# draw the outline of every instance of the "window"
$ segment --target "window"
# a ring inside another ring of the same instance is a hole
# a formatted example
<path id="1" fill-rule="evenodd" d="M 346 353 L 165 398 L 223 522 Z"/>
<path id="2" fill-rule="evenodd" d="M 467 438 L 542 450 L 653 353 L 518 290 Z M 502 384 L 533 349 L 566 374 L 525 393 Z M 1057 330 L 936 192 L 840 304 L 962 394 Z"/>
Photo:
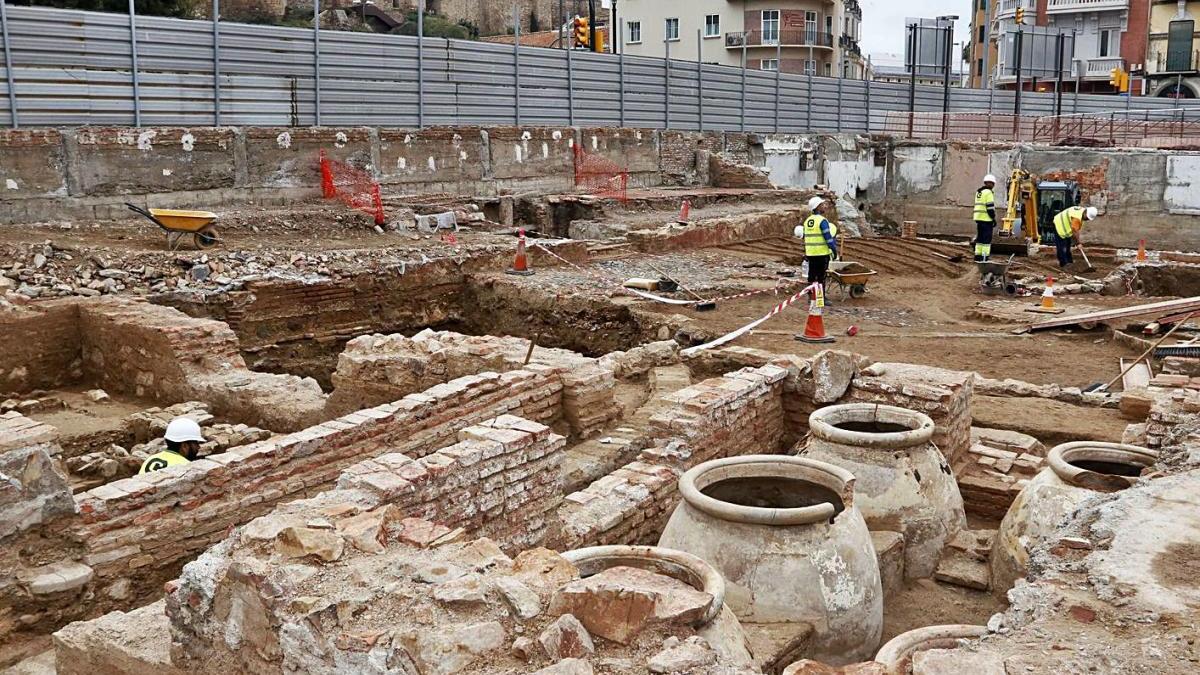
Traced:
<path id="1" fill-rule="evenodd" d="M 832 36 L 833 32 L 833 17 L 830 15 L 826 15 L 826 29 L 825 31 L 827 36 Z"/>
<path id="2" fill-rule="evenodd" d="M 977 75 L 982 77 L 984 73 L 984 68 L 983 59 L 979 58 L 977 61 Z"/>
<path id="3" fill-rule="evenodd" d="M 762 35 L 761 44 L 777 44 L 779 40 L 780 14 L 780 10 L 762 10 L 761 28 Z"/>
<path id="4" fill-rule="evenodd" d="M 978 31 L 978 42 L 984 43 L 986 38 L 985 31 L 985 26 L 980 25 Z"/>
<path id="5" fill-rule="evenodd" d="M 665 21 L 665 39 L 669 41 L 679 41 L 679 18 L 667 18 Z"/>
<path id="6" fill-rule="evenodd" d="M 715 14 L 710 15 L 706 15 L 705 20 L 704 37 L 708 38 L 713 37 L 718 37 L 720 34 L 720 16 Z"/>
<path id="7" fill-rule="evenodd" d="M 632 44 L 640 44 L 642 41 L 642 30 L 640 21 L 627 21 L 628 31 L 628 36 L 627 43 Z"/>
<path id="8" fill-rule="evenodd" d="M 760 69 L 766 71 L 779 71 L 779 61 L 776 59 L 763 59 L 760 63 Z"/>
<path id="9" fill-rule="evenodd" d="M 1099 34 L 1099 57 L 1116 57 L 1119 53 L 1119 30 L 1101 30 Z"/>
<path id="10" fill-rule="evenodd" d="M 815 44 L 816 40 L 817 24 L 817 12 L 807 11 L 805 13 L 805 35 L 806 37 L 805 44 Z"/>
<path id="11" fill-rule="evenodd" d="M 825 76 L 827 77 L 831 77 L 832 75 L 832 64 L 830 63 L 826 63 L 825 66 Z"/>
<path id="12" fill-rule="evenodd" d="M 810 76 L 814 76 L 816 73 L 816 60 L 804 60 L 804 74 Z"/>

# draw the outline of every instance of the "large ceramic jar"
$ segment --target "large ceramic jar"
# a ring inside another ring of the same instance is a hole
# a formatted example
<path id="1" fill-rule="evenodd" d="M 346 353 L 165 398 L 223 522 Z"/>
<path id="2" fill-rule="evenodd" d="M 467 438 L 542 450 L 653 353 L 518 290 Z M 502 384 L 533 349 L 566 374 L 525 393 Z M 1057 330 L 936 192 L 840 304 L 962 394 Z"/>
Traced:
<path id="1" fill-rule="evenodd" d="M 679 479 L 682 499 L 667 524 L 658 545 L 691 553 L 713 566 L 726 579 L 726 602 L 742 622 L 770 623 L 807 622 L 815 628 L 811 652 L 804 656 L 839 665 L 869 659 L 879 644 L 882 628 L 882 594 L 878 565 L 868 529 L 855 505 L 854 476 L 839 467 L 805 458 L 769 455 L 752 455 L 710 461 L 692 468 Z"/>
<path id="2" fill-rule="evenodd" d="M 881 647 L 874 660 L 884 666 L 890 675 L 908 675 L 911 671 L 911 658 L 916 652 L 932 649 L 944 649 L 957 647 L 960 640 L 973 639 L 984 636 L 989 632 L 986 626 L 976 625 L 952 624 L 921 627 L 898 635 Z M 782 675 L 792 675 L 786 669 Z"/>
<path id="3" fill-rule="evenodd" d="M 1010 507 L 1002 521 L 994 541 L 991 556 L 991 589 L 1002 596 L 1027 573 L 1030 554 L 1034 548 L 1050 539 L 1058 526 L 1085 500 L 1097 494 L 1121 490 L 1135 483 L 1143 469 L 1154 464 L 1158 453 L 1141 447 L 1121 444 L 1083 441 L 1067 443 L 1052 448 L 1046 458 L 1047 466 L 1028 482 Z"/>
<path id="4" fill-rule="evenodd" d="M 725 580 L 712 566 L 693 555 L 680 551 L 652 546 L 609 545 L 577 549 L 563 553 L 563 557 L 576 566 L 582 579 L 614 567 L 631 567 L 660 574 L 682 582 L 697 590 L 712 596 L 712 601 L 706 612 L 691 626 L 705 641 L 732 666 L 749 667 L 753 661 L 746 642 L 746 636 L 736 616 L 725 603 Z"/>
<path id="5" fill-rule="evenodd" d="M 870 529 L 899 531 L 903 536 L 905 573 L 906 578 L 927 578 L 933 575 L 945 544 L 966 525 L 963 503 L 956 480 L 945 458 L 932 441 L 935 425 L 927 415 L 898 407 L 859 403 L 823 407 L 810 415 L 810 438 L 799 455 L 840 466 L 855 476 L 855 502 Z"/>

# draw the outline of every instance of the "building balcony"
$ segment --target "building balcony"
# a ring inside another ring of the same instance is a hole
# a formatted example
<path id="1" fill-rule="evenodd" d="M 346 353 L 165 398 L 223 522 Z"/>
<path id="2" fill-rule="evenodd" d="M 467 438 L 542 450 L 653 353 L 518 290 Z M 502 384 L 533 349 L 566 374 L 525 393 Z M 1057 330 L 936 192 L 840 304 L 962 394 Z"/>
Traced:
<path id="1" fill-rule="evenodd" d="M 852 55 L 860 57 L 862 56 L 861 48 L 857 40 L 847 35 L 843 35 L 839 37 L 839 45 L 842 49 L 844 54 L 848 55 Z"/>
<path id="2" fill-rule="evenodd" d="M 832 49 L 834 44 L 833 34 L 828 33 L 795 29 L 786 29 L 772 32 L 757 31 L 735 32 L 725 33 L 725 45 L 727 49 L 734 49 L 768 47 L 772 48 L 779 47 L 810 47 L 826 49 Z"/>
<path id="3" fill-rule="evenodd" d="M 1115 58 L 1097 58 L 1076 60 L 1072 73 L 1077 77 L 1086 81 L 1097 80 L 1108 80 L 1111 76 L 1111 71 L 1116 68 L 1128 69 L 1125 59 L 1113 57 Z"/>
<path id="4" fill-rule="evenodd" d="M 1151 52 L 1148 56 L 1145 66 L 1148 75 L 1193 75 L 1200 71 L 1200 51 L 1193 51 L 1185 57 L 1181 55 L 1170 59 L 1165 48 Z"/>
<path id="5" fill-rule="evenodd" d="M 1130 4 L 1129 0 L 1048 0 L 1047 9 L 1047 14 L 1108 11 L 1128 9 Z"/>
<path id="6" fill-rule="evenodd" d="M 996 19 L 1012 18 L 1015 14 L 1017 9 L 1022 7 L 1026 9 L 1027 14 L 1036 12 L 1036 4 L 1035 0 L 1000 0 L 995 16 Z M 1027 16 L 1027 23 L 1032 23 L 1033 16 Z"/>

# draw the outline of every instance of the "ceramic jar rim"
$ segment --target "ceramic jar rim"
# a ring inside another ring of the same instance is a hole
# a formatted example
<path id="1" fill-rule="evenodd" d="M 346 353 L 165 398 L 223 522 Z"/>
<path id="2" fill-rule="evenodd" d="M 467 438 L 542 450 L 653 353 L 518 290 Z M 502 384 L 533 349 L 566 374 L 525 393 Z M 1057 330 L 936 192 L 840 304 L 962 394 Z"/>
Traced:
<path id="1" fill-rule="evenodd" d="M 710 605 L 702 617 L 696 622 L 697 626 L 707 624 L 717 617 L 723 606 L 725 595 L 725 580 L 716 569 L 698 557 L 687 552 L 656 546 L 606 545 L 577 549 L 565 552 L 562 556 L 577 567 L 581 577 L 591 576 L 613 567 L 622 566 L 632 567 L 664 575 L 684 583 L 713 597 Z"/>
<path id="2" fill-rule="evenodd" d="M 1151 466 L 1158 460 L 1158 453 L 1143 447 L 1125 444 L 1090 441 L 1077 441 L 1057 445 L 1047 453 L 1047 463 L 1056 475 L 1065 482 L 1074 485 L 1080 485 L 1079 479 L 1083 474 L 1095 473 L 1071 464 L 1075 461 L 1085 460 L 1117 463 L 1145 467 Z M 1123 477 L 1131 484 L 1137 479 L 1133 477 Z"/>
<path id="3" fill-rule="evenodd" d="M 806 458 L 783 455 L 748 455 L 714 460 L 700 464 L 683 474 L 679 481 L 680 492 L 687 505 L 718 519 L 737 523 L 779 526 L 812 524 L 831 520 L 838 513 L 835 505 L 829 502 L 796 508 L 776 508 L 745 506 L 719 500 L 704 494 L 703 489 L 721 481 L 736 478 L 783 478 L 805 481 L 831 490 L 839 495 L 846 510 L 852 507 L 854 476 L 849 472 L 832 464 Z"/>
<path id="4" fill-rule="evenodd" d="M 811 413 L 809 419 L 810 430 L 814 436 L 824 441 L 856 447 L 891 450 L 919 446 L 931 441 L 935 430 L 935 423 L 928 415 L 904 408 L 880 404 L 852 403 L 823 407 Z M 843 429 L 836 426 L 847 422 L 860 422 L 867 423 L 880 422 L 907 426 L 909 430 L 893 432 L 868 432 Z"/>

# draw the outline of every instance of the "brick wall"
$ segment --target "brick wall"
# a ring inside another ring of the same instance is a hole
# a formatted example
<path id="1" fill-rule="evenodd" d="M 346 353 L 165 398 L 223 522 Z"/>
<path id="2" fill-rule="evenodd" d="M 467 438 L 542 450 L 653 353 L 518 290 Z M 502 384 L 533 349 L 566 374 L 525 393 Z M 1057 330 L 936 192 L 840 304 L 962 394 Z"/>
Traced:
<path id="1" fill-rule="evenodd" d="M 909 409 L 928 415 L 936 424 L 933 440 L 956 472 L 966 458 L 971 444 L 970 429 L 972 420 L 971 405 L 975 374 L 918 365 L 894 363 L 879 363 L 870 367 L 854 379 L 844 402 L 861 402 L 885 404 Z"/>
<path id="2" fill-rule="evenodd" d="M 786 432 L 783 411 L 783 382 L 789 371 L 773 364 L 740 370 L 684 388 L 666 397 L 667 406 L 651 418 L 650 433 L 657 445 L 642 452 L 640 458 L 567 497 L 561 512 L 564 549 L 606 544 L 654 544 L 678 500 L 677 479 L 686 469 L 711 459 L 752 454 L 772 454 L 784 451 Z"/>
<path id="3" fill-rule="evenodd" d="M 800 224 L 807 211 L 799 208 L 799 204 L 810 195 L 798 192 L 781 193 L 781 201 L 795 200 L 797 208 L 781 208 L 733 217 L 705 220 L 703 225 L 679 228 L 630 231 L 626 237 L 640 251 L 653 252 L 712 246 L 719 246 L 735 242 L 770 237 L 791 236 L 795 225 Z"/>
<path id="4" fill-rule="evenodd" d="M 400 335 L 369 335 L 350 341 L 339 357 L 337 370 L 332 378 L 335 387 L 327 410 L 334 415 L 393 400 L 460 376 L 486 371 L 506 372 L 523 368 L 529 345 L 529 340 L 514 337 L 469 336 L 447 331 L 436 332 L 427 330 L 411 338 Z M 619 413 L 614 397 L 615 379 L 613 369 L 600 366 L 596 360 L 570 351 L 537 347 L 530 356 L 532 362 L 553 368 L 563 384 L 563 414 L 574 436 L 586 437 L 598 431 Z"/>
<path id="5" fill-rule="evenodd" d="M 660 135 L 659 152 L 659 162 L 664 181 L 683 184 L 707 184 L 708 180 L 707 159 L 699 166 L 697 156 L 702 151 L 712 154 L 721 152 L 724 146 L 724 135 L 719 132 L 696 132 L 662 131 Z"/>
<path id="6" fill-rule="evenodd" d="M 56 388 L 68 383 L 78 381 L 83 375 L 81 363 L 81 337 L 79 331 L 76 302 L 55 300 L 37 303 L 17 310 L 0 313 L 0 335 L 4 336 L 4 345 L 0 352 L 0 392 L 19 393 L 41 388 Z"/>
<path id="7" fill-rule="evenodd" d="M 116 607 L 125 607 L 160 593 L 161 583 L 176 576 L 182 563 L 224 537 L 228 529 L 272 510 L 278 503 L 312 495 L 331 488 L 344 469 L 367 458 L 399 453 L 418 461 L 460 441 L 460 431 L 510 413 L 541 424 L 560 414 L 563 385 L 551 369 L 533 364 L 526 370 L 463 377 L 386 405 L 359 411 L 299 432 L 236 448 L 180 467 L 120 480 L 75 496 L 78 515 L 52 522 L 45 544 L 48 551 L 35 564 L 68 564 L 88 570 L 88 582 L 64 597 L 74 602 L 51 615 L 39 616 L 36 608 L 28 611 L 35 621 L 49 622 L 50 627 Z M 512 478 L 526 488 L 506 487 L 504 505 L 514 508 L 528 501 L 555 499 L 546 495 L 559 489 L 540 486 L 539 480 L 557 479 L 557 472 L 548 470 L 545 478 Z M 462 441 L 514 433 L 492 424 L 493 431 L 471 431 Z M 423 464 L 432 477 L 440 476 L 445 459 L 432 458 Z M 469 448 L 449 451 L 462 466 L 472 464 Z M 518 443 L 504 452 L 524 452 L 525 446 Z M 446 497 L 439 506 L 449 508 L 457 497 Z M 542 536 L 546 530 L 531 529 L 528 534 Z M 549 460 L 529 468 L 548 468 Z M 539 431 L 538 442 L 551 438 Z M 505 473 L 506 481 L 518 472 Z M 517 495 L 529 488 L 531 495 Z"/>

